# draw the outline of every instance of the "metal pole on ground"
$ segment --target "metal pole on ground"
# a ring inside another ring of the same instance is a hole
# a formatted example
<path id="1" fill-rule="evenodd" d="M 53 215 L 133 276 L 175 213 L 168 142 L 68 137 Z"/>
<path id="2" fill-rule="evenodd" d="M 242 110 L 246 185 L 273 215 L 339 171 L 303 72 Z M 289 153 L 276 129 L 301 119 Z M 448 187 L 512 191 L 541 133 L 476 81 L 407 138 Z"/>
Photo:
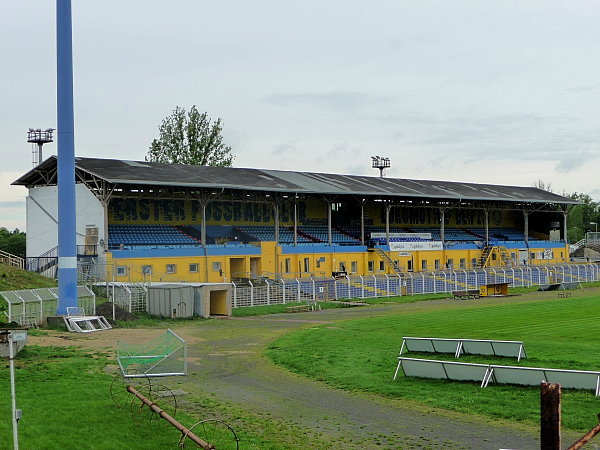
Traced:
<path id="1" fill-rule="evenodd" d="M 18 421 L 16 405 L 15 382 L 14 365 L 14 352 L 12 332 L 8 331 L 9 357 L 10 377 L 11 399 L 12 422 L 13 438 L 13 445 L 15 450 L 18 450 L 19 447 L 18 442 L 18 429 L 17 427 Z"/>
<path id="2" fill-rule="evenodd" d="M 547 450 L 561 450 L 561 389 L 560 384 L 554 383 L 546 383 L 541 383 L 540 398 L 541 411 L 540 418 L 540 448 Z"/>
<path id="3" fill-rule="evenodd" d="M 127 391 L 134 395 L 144 403 L 153 412 L 157 414 L 191 440 L 204 450 L 209 450 L 216 449 L 214 445 L 206 442 L 176 420 L 163 410 L 157 405 L 137 391 L 133 386 L 127 386 Z"/>

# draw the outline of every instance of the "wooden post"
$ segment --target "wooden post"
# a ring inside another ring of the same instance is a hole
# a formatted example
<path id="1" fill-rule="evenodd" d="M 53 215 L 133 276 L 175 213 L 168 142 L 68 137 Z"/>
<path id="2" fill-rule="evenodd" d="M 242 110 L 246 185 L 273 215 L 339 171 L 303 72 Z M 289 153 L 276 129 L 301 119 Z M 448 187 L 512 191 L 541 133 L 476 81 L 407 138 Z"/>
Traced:
<path id="1" fill-rule="evenodd" d="M 561 389 L 560 384 L 554 383 L 546 383 L 541 383 L 540 399 L 541 409 L 540 448 L 543 450 L 560 450 L 561 446 Z"/>

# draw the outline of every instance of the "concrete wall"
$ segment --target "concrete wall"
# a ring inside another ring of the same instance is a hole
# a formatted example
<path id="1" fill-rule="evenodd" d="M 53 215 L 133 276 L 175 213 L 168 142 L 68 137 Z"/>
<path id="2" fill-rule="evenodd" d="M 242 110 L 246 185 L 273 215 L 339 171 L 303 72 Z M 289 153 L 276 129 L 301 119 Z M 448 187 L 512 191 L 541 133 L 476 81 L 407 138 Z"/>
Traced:
<path id="1" fill-rule="evenodd" d="M 26 231 L 27 257 L 37 257 L 58 245 L 58 232 L 57 228 L 58 216 L 58 189 L 55 185 L 47 187 L 38 187 L 29 189 L 29 194 L 26 200 Z M 104 216 L 102 204 L 83 184 L 76 184 L 76 219 L 77 245 L 84 245 L 84 241 L 86 226 L 98 227 L 99 240 L 106 239 L 104 235 Z"/>

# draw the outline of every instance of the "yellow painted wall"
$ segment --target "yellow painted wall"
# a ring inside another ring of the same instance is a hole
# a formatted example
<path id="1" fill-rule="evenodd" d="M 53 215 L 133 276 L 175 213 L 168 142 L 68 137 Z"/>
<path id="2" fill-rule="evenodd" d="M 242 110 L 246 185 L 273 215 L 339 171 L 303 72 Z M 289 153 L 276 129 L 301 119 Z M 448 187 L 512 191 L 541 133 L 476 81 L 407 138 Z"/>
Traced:
<path id="1" fill-rule="evenodd" d="M 284 277 L 294 278 L 316 276 L 331 276 L 332 272 L 344 270 L 352 275 L 394 274 L 393 270 L 385 263 L 380 267 L 381 257 L 375 252 L 315 253 L 283 254 L 280 246 L 276 246 L 274 242 L 261 242 L 262 255 L 233 256 L 223 255 L 185 257 L 131 258 L 111 259 L 111 254 L 106 255 L 108 264 L 112 261 L 117 265 L 126 268 L 124 276 L 116 276 L 116 281 L 129 281 L 198 282 L 231 282 L 233 274 L 239 277 L 250 276 L 253 258 L 257 263 L 257 275 L 265 275 L 271 277 L 278 272 Z M 387 252 L 391 259 L 398 262 L 403 271 L 409 271 L 409 260 L 413 263 L 412 271 L 417 272 L 422 270 L 431 271 L 444 269 L 450 259 L 454 270 L 461 270 L 461 259 L 465 260 L 466 268 L 471 268 L 473 259 L 478 260 L 481 254 L 480 250 L 445 250 L 435 251 L 400 252 Z M 544 252 L 543 250 L 530 250 L 536 257 L 529 259 L 528 265 L 565 263 L 568 253 L 567 248 L 563 247 Z M 143 265 L 152 265 L 152 274 L 143 276 Z M 167 273 L 167 264 L 176 264 L 176 273 Z M 190 271 L 190 264 L 198 264 L 197 272 Z M 493 265 L 501 266 L 502 262 L 499 257 Z M 286 272 L 286 260 L 289 260 L 289 271 Z M 305 270 L 305 259 L 308 259 L 308 270 Z M 516 252 L 519 259 L 518 250 L 509 250 L 509 253 Z M 427 263 L 426 267 L 421 266 L 424 259 Z M 538 258 L 543 252 L 544 258 Z M 440 261 L 436 269 L 436 260 Z M 356 270 L 352 270 L 354 261 Z"/>

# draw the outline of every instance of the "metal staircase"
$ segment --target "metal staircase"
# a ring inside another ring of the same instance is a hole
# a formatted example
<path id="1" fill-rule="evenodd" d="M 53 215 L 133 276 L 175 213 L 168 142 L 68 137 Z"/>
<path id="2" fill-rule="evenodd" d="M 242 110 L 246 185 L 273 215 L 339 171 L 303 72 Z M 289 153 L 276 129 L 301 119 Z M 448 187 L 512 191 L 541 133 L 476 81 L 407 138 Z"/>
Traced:
<path id="1" fill-rule="evenodd" d="M 397 275 L 402 275 L 402 273 L 401 269 L 397 263 L 391 259 L 387 252 L 384 251 L 380 248 L 375 247 L 377 248 L 374 248 L 375 253 L 380 256 L 381 259 L 383 260 L 387 267 L 394 271 Z"/>
<path id="2" fill-rule="evenodd" d="M 494 254 L 497 255 L 502 262 L 504 266 L 512 266 L 513 262 L 507 248 L 500 246 L 489 246 L 489 245 L 484 248 L 480 257 L 478 261 L 477 268 L 483 268 L 491 266 L 491 262 Z"/>
<path id="3" fill-rule="evenodd" d="M 498 251 L 503 262 L 505 266 L 511 266 L 513 265 L 513 261 L 507 248 L 505 247 L 500 246 L 499 248 L 498 246 Z"/>
<path id="4" fill-rule="evenodd" d="M 584 238 L 573 244 L 569 245 L 569 251 L 570 255 L 573 255 L 575 252 L 581 248 L 585 248 L 586 244 L 586 239 Z"/>

